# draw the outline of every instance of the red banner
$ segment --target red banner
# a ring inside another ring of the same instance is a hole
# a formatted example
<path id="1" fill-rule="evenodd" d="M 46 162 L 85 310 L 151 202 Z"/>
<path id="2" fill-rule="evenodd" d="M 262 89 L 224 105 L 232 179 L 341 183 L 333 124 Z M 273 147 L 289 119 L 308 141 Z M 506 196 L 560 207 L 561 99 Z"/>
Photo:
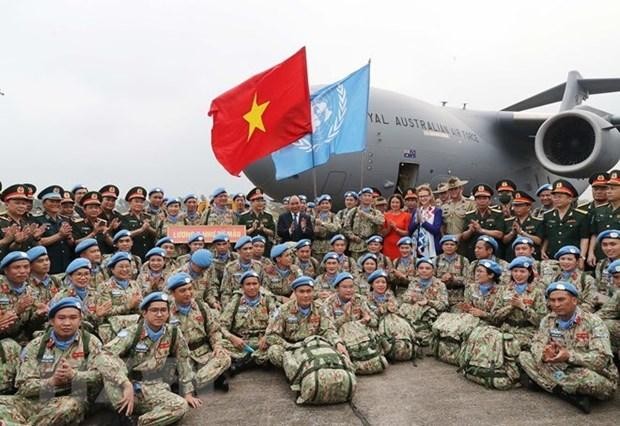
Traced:
<path id="1" fill-rule="evenodd" d="M 191 235 L 197 232 L 202 233 L 205 239 L 205 242 L 212 242 L 215 235 L 222 233 L 226 233 L 229 237 L 231 242 L 235 242 L 242 237 L 246 235 L 246 228 L 242 225 L 235 225 L 187 226 L 175 225 L 167 227 L 167 236 L 171 238 L 175 244 L 186 243 Z"/>

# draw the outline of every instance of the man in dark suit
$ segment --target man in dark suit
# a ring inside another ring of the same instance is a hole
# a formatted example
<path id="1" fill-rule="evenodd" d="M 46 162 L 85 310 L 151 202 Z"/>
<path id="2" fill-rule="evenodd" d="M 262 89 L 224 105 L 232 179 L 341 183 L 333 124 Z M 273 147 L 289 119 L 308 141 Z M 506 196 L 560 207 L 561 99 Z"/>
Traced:
<path id="1" fill-rule="evenodd" d="M 300 211 L 301 207 L 301 203 L 299 197 L 295 195 L 289 197 L 288 206 L 289 211 L 281 214 L 278 219 L 277 226 L 277 233 L 283 242 L 292 241 L 296 242 L 302 239 L 308 239 L 312 240 L 314 236 L 313 226 L 310 216 Z"/>

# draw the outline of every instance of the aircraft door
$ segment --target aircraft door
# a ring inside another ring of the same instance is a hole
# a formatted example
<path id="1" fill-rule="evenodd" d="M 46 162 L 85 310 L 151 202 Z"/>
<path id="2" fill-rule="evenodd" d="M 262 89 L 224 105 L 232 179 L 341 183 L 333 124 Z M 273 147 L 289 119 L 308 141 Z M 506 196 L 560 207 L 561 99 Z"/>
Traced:
<path id="1" fill-rule="evenodd" d="M 407 188 L 416 186 L 419 170 L 419 164 L 415 163 L 400 162 L 399 165 L 397 185 L 396 186 L 396 191 L 403 194 Z"/>

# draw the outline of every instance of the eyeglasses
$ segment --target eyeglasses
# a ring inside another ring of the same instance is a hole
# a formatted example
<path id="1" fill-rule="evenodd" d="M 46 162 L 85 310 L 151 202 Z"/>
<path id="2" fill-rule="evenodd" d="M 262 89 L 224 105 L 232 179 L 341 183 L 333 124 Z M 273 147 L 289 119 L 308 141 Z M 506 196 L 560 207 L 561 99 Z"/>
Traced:
<path id="1" fill-rule="evenodd" d="M 154 315 L 164 315 L 168 313 L 168 309 L 167 307 L 165 308 L 151 308 L 147 309 L 147 312 Z"/>

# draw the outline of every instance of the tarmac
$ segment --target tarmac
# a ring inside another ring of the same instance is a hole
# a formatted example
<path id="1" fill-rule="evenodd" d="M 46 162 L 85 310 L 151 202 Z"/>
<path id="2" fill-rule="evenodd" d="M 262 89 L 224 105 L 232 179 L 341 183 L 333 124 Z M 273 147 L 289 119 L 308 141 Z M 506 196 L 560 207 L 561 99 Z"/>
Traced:
<path id="1" fill-rule="evenodd" d="M 246 371 L 231 379 L 229 393 L 208 389 L 201 392 L 202 406 L 189 412 L 182 421 L 181 425 L 322 425 L 443 425 L 588 425 L 618 425 L 620 421 L 620 397 L 617 392 L 613 401 L 593 402 L 592 414 L 587 415 L 551 394 L 520 389 L 505 391 L 490 390 L 467 380 L 456 371 L 456 367 L 442 363 L 432 358 L 424 358 L 415 365 L 410 362 L 394 364 L 381 374 L 370 376 L 358 376 L 358 386 L 352 402 L 327 406 L 299 406 L 295 404 L 295 394 L 289 388 L 283 373 L 276 369 Z M 117 424 L 115 415 L 108 412 L 100 412 L 87 420 L 86 425 Z"/>

